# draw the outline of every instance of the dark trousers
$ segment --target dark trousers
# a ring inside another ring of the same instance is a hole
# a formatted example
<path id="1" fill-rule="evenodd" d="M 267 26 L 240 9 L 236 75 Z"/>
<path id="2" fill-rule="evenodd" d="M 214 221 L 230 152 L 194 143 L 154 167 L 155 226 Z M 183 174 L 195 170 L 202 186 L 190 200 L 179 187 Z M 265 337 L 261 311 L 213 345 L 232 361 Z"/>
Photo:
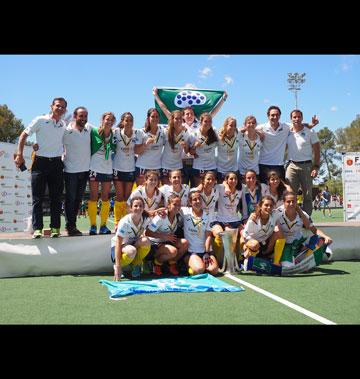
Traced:
<path id="1" fill-rule="evenodd" d="M 89 176 L 89 172 L 87 170 L 86 172 L 72 173 L 64 173 L 65 187 L 65 209 L 66 229 L 70 230 L 76 228 L 76 222 L 79 209 L 86 187 L 87 181 Z"/>
<path id="2" fill-rule="evenodd" d="M 267 184 L 268 178 L 268 173 L 271 171 L 276 171 L 279 177 L 284 181 L 285 181 L 285 169 L 283 165 L 269 165 L 259 164 L 259 172 L 260 182 L 263 183 Z"/>
<path id="3" fill-rule="evenodd" d="M 60 228 L 61 222 L 61 198 L 64 186 L 63 181 L 63 163 L 61 159 L 51 160 L 40 158 L 36 158 L 32 166 L 31 178 L 32 194 L 32 221 L 33 229 L 43 229 L 43 202 L 45 193 L 46 185 L 48 185 L 50 205 L 50 228 Z"/>

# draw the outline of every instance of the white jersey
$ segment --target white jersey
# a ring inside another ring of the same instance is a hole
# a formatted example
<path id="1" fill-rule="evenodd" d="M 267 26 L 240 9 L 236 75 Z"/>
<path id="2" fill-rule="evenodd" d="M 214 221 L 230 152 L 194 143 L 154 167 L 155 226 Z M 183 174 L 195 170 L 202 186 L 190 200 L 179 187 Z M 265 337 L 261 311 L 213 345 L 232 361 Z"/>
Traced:
<path id="1" fill-rule="evenodd" d="M 225 195 L 225 186 L 222 184 L 218 184 L 217 187 L 219 191 L 218 204 L 218 209 L 216 217 L 216 220 L 222 222 L 234 222 L 241 221 L 237 211 L 239 204 L 241 200 L 242 190 L 235 190 L 235 194 Z"/>
<path id="2" fill-rule="evenodd" d="M 173 186 L 166 184 L 159 188 L 159 190 L 163 193 L 164 199 L 164 204 L 166 208 L 168 204 L 168 199 L 170 195 L 174 194 L 180 197 L 181 201 L 181 206 L 187 206 L 188 204 L 188 199 L 190 188 L 187 184 L 182 184 L 181 186 L 181 190 L 179 193 L 173 190 Z"/>
<path id="3" fill-rule="evenodd" d="M 197 158 L 194 158 L 193 164 L 193 168 L 195 169 L 207 171 L 216 169 L 217 166 L 216 161 L 215 152 L 218 142 L 215 142 L 209 145 L 206 144 L 206 138 L 201 134 L 200 129 L 191 134 L 190 141 L 191 146 L 193 146 L 197 140 L 202 145 L 196 148 Z"/>
<path id="4" fill-rule="evenodd" d="M 106 137 L 104 142 L 97 152 L 96 152 L 91 156 L 90 165 L 90 171 L 92 171 L 98 173 L 111 175 L 113 174 L 112 163 L 111 153 L 109 154 L 108 159 L 105 158 L 106 154 L 106 151 L 105 144 L 109 142 L 111 138 L 111 134 L 109 137 Z"/>
<path id="5" fill-rule="evenodd" d="M 238 167 L 240 174 L 244 175 L 247 170 L 250 169 L 254 170 L 259 175 L 259 164 L 260 152 L 262 144 L 259 136 L 257 134 L 255 140 L 252 140 L 244 133 L 239 132 L 238 135 L 239 154 L 238 161 Z"/>
<path id="6" fill-rule="evenodd" d="M 270 238 L 274 231 L 274 229 L 278 220 L 278 216 L 277 213 L 272 213 L 269 218 L 267 224 L 262 225 L 259 217 L 256 223 L 250 219 L 247 222 L 243 230 L 243 235 L 246 240 L 247 241 L 251 239 L 255 239 L 260 243 L 264 243 Z"/>
<path id="7" fill-rule="evenodd" d="M 138 157 L 136 161 L 136 167 L 147 169 L 161 169 L 161 160 L 163 148 L 165 142 L 165 138 L 164 127 L 158 125 L 156 135 L 152 135 L 150 131 L 146 132 L 142 129 L 137 132 L 136 137 L 136 144 L 142 144 L 146 142 L 150 138 L 154 138 L 155 142 L 147 146 L 143 152 Z"/>
<path id="8" fill-rule="evenodd" d="M 205 251 L 206 231 L 211 231 L 210 223 L 213 221 L 212 215 L 207 215 L 204 211 L 201 217 L 197 217 L 192 213 L 192 208 L 186 207 L 181 207 L 181 215 L 183 219 L 184 227 L 183 225 L 184 235 L 185 239 L 189 242 L 188 251 L 194 253 L 204 253 Z"/>
<path id="9" fill-rule="evenodd" d="M 117 231 L 115 235 L 111 240 L 111 247 L 116 246 L 117 235 L 123 238 L 122 244 L 134 244 L 143 234 L 146 229 L 151 223 L 151 219 L 148 217 L 144 218 L 142 217 L 138 225 L 135 225 L 132 219 L 132 214 L 128 214 L 119 221 Z"/>
<path id="10" fill-rule="evenodd" d="M 217 152 L 217 171 L 224 174 L 230 171 L 236 172 L 238 168 L 237 160 L 238 156 L 238 152 L 239 142 L 238 137 L 236 132 L 233 138 L 228 139 L 225 134 L 223 140 L 218 139 Z"/>
<path id="11" fill-rule="evenodd" d="M 297 132 L 294 130 L 290 130 L 287 141 L 288 147 L 288 159 L 296 162 L 303 161 L 312 160 L 312 153 L 313 155 L 312 145 L 319 142 L 319 139 L 316 132 L 304 126 L 303 129 Z"/>
<path id="12" fill-rule="evenodd" d="M 208 195 L 205 194 L 204 190 L 200 191 L 199 191 L 202 201 L 202 205 L 205 212 L 205 213 L 209 214 L 213 214 L 215 213 L 215 209 L 218 201 L 219 195 L 218 185 L 216 184 L 213 188 L 210 194 Z M 189 190 L 191 191 L 190 192 L 195 190 L 197 189 L 193 188 Z"/>
<path id="13" fill-rule="evenodd" d="M 286 216 L 284 207 L 280 207 L 277 211 L 278 215 L 278 219 L 280 227 L 286 239 L 286 243 L 291 243 L 295 240 L 299 239 L 304 236 L 302 232 L 304 229 L 302 218 L 296 213 L 296 218 L 292 221 Z M 309 215 L 303 211 L 303 212 L 308 219 L 310 219 Z M 311 221 L 310 226 L 313 226 L 313 223 Z"/>
<path id="14" fill-rule="evenodd" d="M 135 171 L 135 155 L 134 150 L 136 139 L 137 132 L 140 130 L 133 129 L 132 137 L 127 137 L 124 132 L 124 128 L 120 129 L 116 128 L 114 135 L 114 142 L 116 145 L 116 152 L 114 156 L 113 163 L 113 168 L 115 171 L 126 172 L 131 172 Z"/>
<path id="15" fill-rule="evenodd" d="M 36 141 L 39 146 L 38 150 L 36 151 L 36 155 L 50 158 L 62 156 L 63 152 L 63 137 L 66 127 L 66 123 L 62 118 L 57 122 L 53 119 L 52 119 L 50 114 L 38 116 L 23 130 L 30 137 L 34 132 L 36 136 Z"/>
<path id="16" fill-rule="evenodd" d="M 174 135 L 174 149 L 172 149 L 168 139 L 168 128 L 165 131 L 165 141 L 164 150 L 162 156 L 162 160 L 161 167 L 168 170 L 183 169 L 182 157 L 184 152 L 183 147 L 178 143 L 185 142 L 189 144 L 190 134 L 186 130 L 182 130 L 178 135 Z"/>
<path id="17" fill-rule="evenodd" d="M 249 217 L 251 213 L 255 211 L 256 205 L 260 202 L 261 198 L 266 195 L 265 194 L 267 189 L 267 185 L 263 183 L 260 183 L 260 187 L 258 184 L 256 187 L 253 191 L 251 190 L 245 185 L 242 186 L 242 212 L 243 220 L 245 220 Z"/>
<path id="18" fill-rule="evenodd" d="M 64 172 L 70 173 L 74 173 L 85 172 L 89 171 L 90 166 L 91 152 L 91 130 L 92 126 L 87 123 L 81 132 L 71 123 L 66 129 L 63 136 L 63 141 L 65 153 L 64 158 Z"/>
<path id="19" fill-rule="evenodd" d="M 148 228 L 150 231 L 157 232 L 172 234 L 174 234 L 179 226 L 182 224 L 182 219 L 179 213 L 178 215 L 177 215 L 175 215 L 173 222 L 170 222 L 170 221 L 167 214 L 164 218 L 158 215 L 157 215 L 153 218 L 151 223 Z M 154 242 L 165 242 L 168 240 L 164 239 L 156 238 L 153 237 L 149 237 L 150 240 Z"/>
<path id="20" fill-rule="evenodd" d="M 264 131 L 265 136 L 260 152 L 259 164 L 268 165 L 284 165 L 284 158 L 288 135 L 290 130 L 290 125 L 281 122 L 276 130 L 271 127 L 270 122 L 265 123 L 257 126 L 256 129 Z"/>
<path id="21" fill-rule="evenodd" d="M 194 132 L 199 128 L 199 123 L 198 121 L 194 121 L 191 125 L 189 125 L 185 122 L 183 122 L 182 126 L 185 128 L 189 135 L 190 135 Z M 193 157 L 190 153 L 186 154 L 183 150 L 182 155 L 182 159 L 191 160 L 192 162 L 193 158 Z"/>
<path id="22" fill-rule="evenodd" d="M 271 197 L 274 201 L 274 209 L 275 209 L 283 205 L 283 200 L 280 196 L 280 199 L 278 194 L 275 195 L 270 192 L 270 189 L 268 185 L 264 184 L 263 185 L 264 189 L 263 196 L 267 195 Z"/>
<path id="23" fill-rule="evenodd" d="M 154 193 L 153 197 L 149 198 L 147 193 L 145 189 L 145 186 L 141 186 L 139 187 L 138 187 L 132 192 L 127 201 L 127 205 L 131 206 L 130 205 L 132 198 L 136 196 L 140 196 L 144 200 L 145 204 L 145 208 L 143 208 L 147 211 L 154 210 L 158 209 L 161 202 L 163 198 L 163 194 L 158 189 L 158 191 Z"/>

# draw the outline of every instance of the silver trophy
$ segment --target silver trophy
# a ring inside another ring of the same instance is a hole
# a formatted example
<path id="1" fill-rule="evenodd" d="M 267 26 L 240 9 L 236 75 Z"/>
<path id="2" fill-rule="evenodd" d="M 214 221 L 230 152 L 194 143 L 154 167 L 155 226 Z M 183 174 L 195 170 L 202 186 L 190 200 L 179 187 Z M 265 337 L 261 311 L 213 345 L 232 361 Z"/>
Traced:
<path id="1" fill-rule="evenodd" d="M 234 229 L 228 229 L 218 234 L 221 236 L 223 244 L 224 252 L 223 265 L 219 272 L 235 273 L 236 271 L 240 271 L 237 260 L 235 251 L 238 234 L 238 228 Z"/>

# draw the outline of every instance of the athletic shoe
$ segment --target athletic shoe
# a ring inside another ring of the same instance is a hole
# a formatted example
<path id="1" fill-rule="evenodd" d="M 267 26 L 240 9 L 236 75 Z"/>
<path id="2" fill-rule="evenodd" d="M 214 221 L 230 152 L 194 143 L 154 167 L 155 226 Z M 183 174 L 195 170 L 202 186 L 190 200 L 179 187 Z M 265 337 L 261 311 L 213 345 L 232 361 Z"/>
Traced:
<path id="1" fill-rule="evenodd" d="M 103 225 L 100 227 L 99 234 L 105 235 L 103 234 L 111 234 L 111 230 L 107 228 L 107 226 L 106 225 Z"/>
<path id="2" fill-rule="evenodd" d="M 132 278 L 139 278 L 141 274 L 141 265 L 135 265 L 131 267 L 133 268 L 132 269 L 131 274 Z"/>
<path id="3" fill-rule="evenodd" d="M 38 230 L 35 230 L 32 236 L 33 239 L 37 239 L 42 237 L 42 230 L 40 229 L 36 229 Z"/>
<path id="4" fill-rule="evenodd" d="M 326 256 L 328 261 L 331 261 L 333 256 L 333 253 L 330 247 L 327 247 L 324 254 Z"/>
<path id="5" fill-rule="evenodd" d="M 60 228 L 51 228 L 51 232 L 50 237 L 53 238 L 58 238 L 60 235 Z"/>
<path id="6" fill-rule="evenodd" d="M 153 270 L 153 266 L 151 262 L 152 261 L 145 261 L 147 260 L 143 261 L 143 273 L 146 274 L 151 274 Z"/>
<path id="7" fill-rule="evenodd" d="M 176 263 L 172 263 L 174 264 L 169 264 L 169 271 L 172 275 L 177 276 L 179 275 L 179 271 L 178 271 Z"/>
<path id="8" fill-rule="evenodd" d="M 97 235 L 97 229 L 96 225 L 91 225 L 90 229 L 89 230 L 89 235 Z"/>
<path id="9" fill-rule="evenodd" d="M 157 276 L 161 276 L 162 274 L 162 270 L 161 265 L 154 264 L 153 267 L 153 274 Z"/>
<path id="10" fill-rule="evenodd" d="M 84 234 L 75 227 L 73 228 L 67 229 L 68 236 L 81 236 Z"/>

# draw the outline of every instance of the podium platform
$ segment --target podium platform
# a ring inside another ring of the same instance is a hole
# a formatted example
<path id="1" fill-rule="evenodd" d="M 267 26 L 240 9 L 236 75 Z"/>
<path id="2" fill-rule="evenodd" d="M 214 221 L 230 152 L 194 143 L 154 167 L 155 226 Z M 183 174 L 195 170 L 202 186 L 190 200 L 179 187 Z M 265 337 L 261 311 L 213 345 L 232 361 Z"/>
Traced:
<path id="1" fill-rule="evenodd" d="M 61 236 L 57 238 L 43 237 L 39 239 L 32 239 L 29 233 L 16 232 L 12 233 L 0 234 L 0 278 L 13 277 L 33 276 L 56 275 L 79 274 L 95 274 L 113 272 L 113 264 L 110 257 L 110 248 L 112 235 L 99 235 L 91 236 L 87 235 L 76 237 Z"/>
<path id="2" fill-rule="evenodd" d="M 72 275 L 113 273 L 113 264 L 110 257 L 110 251 L 111 239 L 115 234 L 90 236 L 85 234 L 79 237 L 70 237 L 63 235 L 57 238 L 44 237 L 40 239 L 32 239 L 30 233 L 15 232 L 17 233 L 0 233 L 0 278 L 54 275 Z M 316 226 L 331 237 L 334 241 L 331 247 L 333 254 L 332 260 L 347 260 L 360 259 L 360 222 L 335 222 L 333 223 L 317 223 Z"/>

